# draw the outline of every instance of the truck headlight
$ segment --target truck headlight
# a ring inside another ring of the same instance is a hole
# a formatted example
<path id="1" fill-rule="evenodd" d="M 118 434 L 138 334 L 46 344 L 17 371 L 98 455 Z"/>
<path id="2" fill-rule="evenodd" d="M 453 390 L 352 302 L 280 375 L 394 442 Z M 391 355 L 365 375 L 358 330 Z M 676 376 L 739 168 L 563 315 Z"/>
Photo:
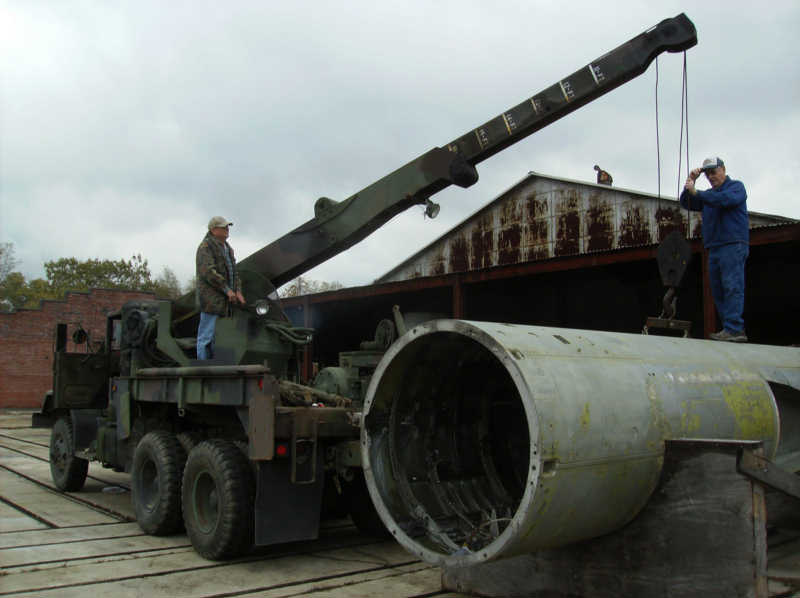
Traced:
<path id="1" fill-rule="evenodd" d="M 255 311 L 258 316 L 262 316 L 266 315 L 269 311 L 269 303 L 265 300 L 258 300 L 255 304 Z"/>

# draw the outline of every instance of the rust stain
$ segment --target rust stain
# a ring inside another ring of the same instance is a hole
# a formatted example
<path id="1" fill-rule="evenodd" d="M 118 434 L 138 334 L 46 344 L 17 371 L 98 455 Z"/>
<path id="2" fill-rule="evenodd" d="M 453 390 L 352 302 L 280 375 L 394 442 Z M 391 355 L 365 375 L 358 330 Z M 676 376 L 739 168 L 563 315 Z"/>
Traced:
<path id="1" fill-rule="evenodd" d="M 532 261 L 548 259 L 550 257 L 549 253 L 549 249 L 548 245 L 539 245 L 535 246 L 528 246 L 526 254 L 526 261 Z"/>
<path id="2" fill-rule="evenodd" d="M 613 247 L 613 212 L 610 204 L 600 199 L 600 194 L 598 193 L 589 198 L 589 207 L 586 214 L 587 232 L 587 251 L 597 251 L 608 250 Z"/>
<path id="3" fill-rule="evenodd" d="M 532 222 L 538 219 L 549 217 L 549 212 L 547 198 L 539 200 L 537 194 L 534 190 L 525 200 L 525 208 L 528 222 Z"/>
<path id="4" fill-rule="evenodd" d="M 464 272 L 468 270 L 469 266 L 467 239 L 463 235 L 459 235 L 450 241 L 450 252 L 449 267 L 451 272 Z"/>
<path id="5" fill-rule="evenodd" d="M 655 213 L 655 217 L 658 229 L 658 242 L 662 241 L 674 230 L 679 230 L 684 237 L 686 235 L 687 227 L 687 221 L 681 208 L 677 207 L 661 207 Z"/>
<path id="6" fill-rule="evenodd" d="M 516 263 L 520 262 L 521 253 L 522 227 L 518 224 L 514 224 L 502 229 L 499 234 L 498 245 L 498 262 L 500 265 Z"/>
<path id="7" fill-rule="evenodd" d="M 580 216 L 577 209 L 578 203 L 578 197 L 575 190 L 570 189 L 563 193 L 559 193 L 564 199 L 556 199 L 554 205 L 554 212 L 558 214 L 555 219 L 555 236 L 554 253 L 556 256 L 577 254 L 579 251 L 580 221 Z"/>
<path id="8" fill-rule="evenodd" d="M 563 189 L 556 194 L 561 197 L 554 198 L 554 211 L 557 215 L 555 220 L 556 230 L 556 236 L 554 250 L 556 256 L 577 254 L 579 250 L 580 224 L 580 215 L 578 209 L 578 194 L 576 189 Z"/>
<path id="9" fill-rule="evenodd" d="M 470 262 L 471 269 L 477 269 L 492 266 L 492 255 L 494 248 L 494 238 L 492 228 L 492 223 L 490 217 L 484 216 L 476 223 L 476 227 L 471 234 L 471 244 L 472 252 Z"/>
<path id="10" fill-rule="evenodd" d="M 520 222 L 522 218 L 522 205 L 523 205 L 517 197 L 511 197 L 507 202 L 503 204 L 500 216 L 501 229 L 511 224 Z"/>
<path id="11" fill-rule="evenodd" d="M 651 243 L 651 239 L 648 222 L 642 213 L 642 206 L 628 204 L 629 208 L 623 216 L 620 226 L 619 246 L 634 246 L 647 244 Z"/>
<path id="12" fill-rule="evenodd" d="M 577 211 L 572 211 L 558 216 L 556 222 L 556 238 L 554 252 L 556 256 L 569 255 L 577 254 L 579 250 L 580 217 Z"/>
<path id="13" fill-rule="evenodd" d="M 573 188 L 557 189 L 553 194 L 553 210 L 554 214 L 557 214 L 574 211 L 578 210 L 579 196 L 578 190 Z"/>
<path id="14" fill-rule="evenodd" d="M 521 262 L 521 250 L 522 232 L 521 219 L 522 221 L 523 204 L 518 197 L 512 197 L 508 202 L 503 205 L 500 214 L 500 228 L 498 236 L 498 264 L 503 265 Z"/>
<path id="15" fill-rule="evenodd" d="M 433 275 L 438 276 L 444 274 L 446 271 L 446 261 L 444 257 L 444 246 L 440 245 L 436 250 L 436 254 L 431 258 L 429 276 Z"/>
<path id="16" fill-rule="evenodd" d="M 524 241 L 523 245 L 527 247 L 539 245 L 547 244 L 549 240 L 548 235 L 548 219 L 537 219 L 539 220 L 529 221 L 529 225 L 524 228 Z"/>

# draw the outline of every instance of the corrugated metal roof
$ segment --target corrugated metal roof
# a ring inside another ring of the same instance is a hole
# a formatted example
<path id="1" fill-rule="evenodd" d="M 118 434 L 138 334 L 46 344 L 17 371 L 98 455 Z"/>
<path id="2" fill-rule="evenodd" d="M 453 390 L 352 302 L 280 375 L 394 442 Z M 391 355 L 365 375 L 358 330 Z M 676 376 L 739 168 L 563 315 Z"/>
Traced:
<path id="1" fill-rule="evenodd" d="M 678 201 L 632 190 L 561 178 L 530 172 L 527 176 L 449 231 L 379 278 L 374 282 L 388 282 L 474 270 L 482 268 L 647 245 L 657 244 L 676 228 L 693 237 L 700 237 L 701 217 L 699 212 L 688 212 L 681 208 Z M 792 219 L 749 211 L 751 228 L 782 225 L 797 222 Z"/>

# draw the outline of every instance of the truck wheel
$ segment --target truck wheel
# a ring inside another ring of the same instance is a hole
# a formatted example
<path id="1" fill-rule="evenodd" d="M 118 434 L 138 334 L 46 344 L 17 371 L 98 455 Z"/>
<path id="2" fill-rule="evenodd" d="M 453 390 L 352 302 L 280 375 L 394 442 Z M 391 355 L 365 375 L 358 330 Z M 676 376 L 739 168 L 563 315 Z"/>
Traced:
<path id="1" fill-rule="evenodd" d="M 132 500 L 137 520 L 142 530 L 151 535 L 167 535 L 179 531 L 182 525 L 181 508 L 181 483 L 186 454 L 176 437 L 168 432 L 160 430 L 146 433 L 135 449 L 131 474 Z"/>
<path id="2" fill-rule="evenodd" d="M 181 445 L 186 453 L 188 455 L 194 447 L 202 441 L 202 438 L 200 434 L 193 432 L 181 432 L 176 435 L 178 441 Z"/>
<path id="3" fill-rule="evenodd" d="M 248 551 L 253 544 L 254 510 L 254 483 L 249 463 L 235 443 L 217 439 L 201 442 L 190 453 L 184 470 L 182 500 L 185 527 L 194 548 L 202 556 L 214 560 L 237 556 Z"/>
<path id="4" fill-rule="evenodd" d="M 342 489 L 344 497 L 348 505 L 351 518 L 360 532 L 375 537 L 385 537 L 390 535 L 373 504 L 366 485 L 363 470 L 359 469 L 354 472 L 354 478 L 350 481 L 343 480 Z"/>
<path id="5" fill-rule="evenodd" d="M 78 491 L 83 488 L 88 472 L 89 461 L 74 456 L 74 432 L 71 420 L 68 416 L 59 418 L 52 428 L 49 448 L 51 476 L 57 488 L 62 491 Z"/>

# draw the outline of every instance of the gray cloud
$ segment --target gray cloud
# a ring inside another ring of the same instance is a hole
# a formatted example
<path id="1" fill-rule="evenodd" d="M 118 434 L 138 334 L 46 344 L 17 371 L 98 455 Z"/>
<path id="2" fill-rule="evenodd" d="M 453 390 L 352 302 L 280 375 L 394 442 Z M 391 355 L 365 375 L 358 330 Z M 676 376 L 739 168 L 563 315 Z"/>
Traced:
<path id="1" fill-rule="evenodd" d="M 444 144 L 535 93 L 684 7 L 678 2 L 649 3 L 541 2 L 346 3 L 190 2 L 9 2 L 0 5 L 0 51 L 3 57 L 0 93 L 0 241 L 13 241 L 27 276 L 41 276 L 43 261 L 68 256 L 118 259 L 142 252 L 156 274 L 167 265 L 185 282 L 193 273 L 194 251 L 210 215 L 222 214 L 236 222 L 231 241 L 243 257 L 312 217 L 313 201 L 322 194 L 341 200 L 434 146 Z M 800 218 L 793 192 L 800 179 L 795 140 L 800 125 L 797 33 L 800 7 L 789 1 L 770 3 L 770 11 L 754 11 L 748 2 L 712 2 L 686 9 L 698 28 L 699 45 L 688 52 L 691 161 L 719 153 L 726 160 L 731 175 L 746 182 L 751 210 Z M 351 250 L 310 272 L 309 276 L 355 284 L 368 283 L 532 171 L 593 181 L 592 164 L 601 163 L 621 186 L 654 193 L 658 188 L 655 133 L 655 65 L 644 75 L 480 165 L 481 181 L 470 190 L 448 189 L 437 198 L 444 208 L 436 221 L 423 220 L 421 210 L 412 209 Z M 674 196 L 678 188 L 678 149 L 682 55 L 660 57 L 661 193 Z"/>

